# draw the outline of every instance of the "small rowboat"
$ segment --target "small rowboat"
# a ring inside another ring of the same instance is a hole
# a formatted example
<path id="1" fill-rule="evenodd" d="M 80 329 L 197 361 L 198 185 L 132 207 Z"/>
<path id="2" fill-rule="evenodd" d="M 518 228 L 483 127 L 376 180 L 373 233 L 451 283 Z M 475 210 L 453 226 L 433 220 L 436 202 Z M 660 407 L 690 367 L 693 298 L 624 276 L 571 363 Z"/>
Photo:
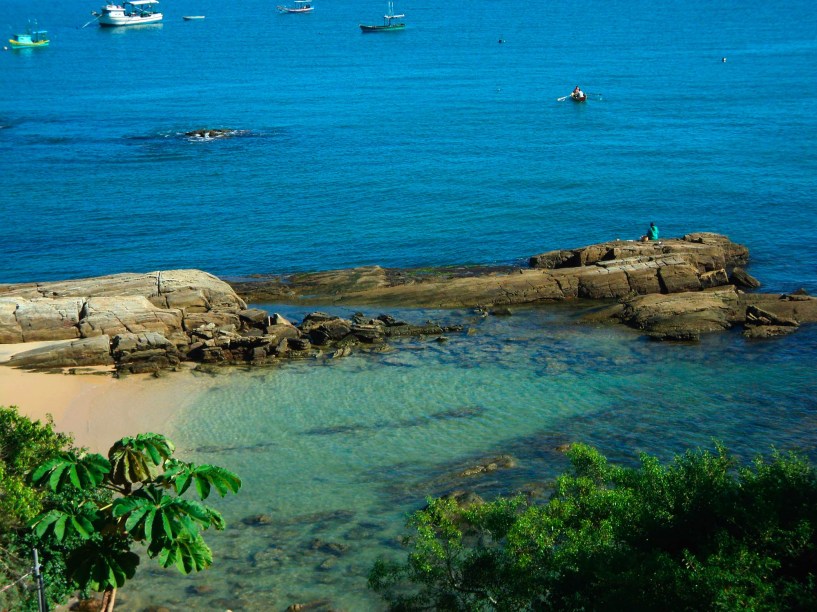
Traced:
<path id="1" fill-rule="evenodd" d="M 393 21 L 395 20 L 404 18 L 405 14 L 394 14 L 393 2 L 387 2 L 388 11 L 387 14 L 383 16 L 384 21 L 382 25 L 370 25 L 360 24 L 359 26 L 362 32 L 379 32 L 400 31 L 405 29 L 405 23 Z"/>
<path id="2" fill-rule="evenodd" d="M 581 92 L 577 93 L 573 93 L 569 96 L 574 102 L 578 102 L 579 103 L 584 102 L 587 100 L 587 96 L 584 92 Z"/>
<path id="3" fill-rule="evenodd" d="M 192 15 L 190 16 L 183 16 L 183 20 L 196 20 L 205 19 L 205 16 L 201 15 Z"/>
<path id="4" fill-rule="evenodd" d="M 290 7 L 282 5 L 277 6 L 276 9 L 281 13 L 305 13 L 312 12 L 315 8 L 310 4 L 311 0 L 295 0 L 295 6 Z"/>

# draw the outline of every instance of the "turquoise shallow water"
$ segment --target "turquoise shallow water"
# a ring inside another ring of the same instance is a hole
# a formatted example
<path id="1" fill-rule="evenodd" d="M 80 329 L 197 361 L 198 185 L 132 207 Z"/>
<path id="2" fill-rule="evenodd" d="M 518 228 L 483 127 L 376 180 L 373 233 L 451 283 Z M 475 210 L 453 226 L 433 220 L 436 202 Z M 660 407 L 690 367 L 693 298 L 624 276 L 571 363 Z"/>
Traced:
<path id="1" fill-rule="evenodd" d="M 482 318 L 461 312 L 406 312 L 404 318 L 424 316 L 467 323 L 471 333 L 449 334 L 447 343 L 428 338 L 397 343 L 393 351 L 333 360 L 290 364 L 274 370 L 255 370 L 201 381 L 207 391 L 174 417 L 169 430 L 183 456 L 228 466 L 246 479 L 240 496 L 218 502 L 231 527 L 211 539 L 218 561 L 210 571 L 191 579 L 155 572 L 143 574 L 128 595 L 133 610 L 149 603 L 205 609 L 281 609 L 293 603 L 328 599 L 336 609 L 380 609 L 381 603 L 365 589 L 365 577 L 376 556 L 403 555 L 397 543 L 407 513 L 422 506 L 425 496 L 470 489 L 485 497 L 520 490 L 538 491 L 567 464 L 557 447 L 575 440 L 593 444 L 614 460 L 631 464 L 642 450 L 666 459 L 691 447 L 711 448 L 720 439 L 743 461 L 772 448 L 803 450 L 817 460 L 817 380 L 813 373 L 817 329 L 807 328 L 781 342 L 750 343 L 734 332 L 707 338 L 701 344 L 677 345 L 644 341 L 623 328 L 593 328 L 577 324 L 566 309 L 520 311 L 508 318 Z M 517 466 L 480 477 L 462 477 L 463 470 L 501 455 L 512 455 Z M 270 523 L 252 526 L 243 522 L 264 514 Z M 205 594 L 190 595 L 195 587 L 204 587 Z"/>
<path id="2" fill-rule="evenodd" d="M 519 5 L 508 0 L 477 0 L 458 7 L 421 0 L 397 3 L 410 26 L 394 36 L 361 35 L 356 24 L 381 18 L 384 2 L 319 0 L 313 14 L 278 16 L 262 1 L 167 0 L 163 26 L 124 30 L 80 29 L 100 3 L 5 0 L 0 5 L 0 28 L 7 37 L 33 18 L 53 36 L 48 50 L 0 53 L 0 243 L 0 283 L 69 278 L 125 271 L 196 267 L 226 277 L 373 264 L 403 266 L 516 262 L 542 251 L 615 238 L 636 238 L 653 219 L 666 237 L 701 230 L 722 232 L 751 248 L 751 271 L 771 291 L 817 290 L 817 157 L 813 145 L 817 132 L 817 14 L 811 2 L 666 2 L 554 2 Z M 169 604 L 172 609 L 283 609 L 292 602 L 328 598 L 342 610 L 378 609 L 380 602 L 365 590 L 365 573 L 378 554 L 401 554 L 394 543 L 405 516 L 428 495 L 469 487 L 487 496 L 542 482 L 566 466 L 556 446 L 578 440 L 595 444 L 615 460 L 631 461 L 641 449 L 662 457 L 721 438 L 741 459 L 776 446 L 803 449 L 815 459 L 815 332 L 812 327 L 773 342 L 747 343 L 735 332 L 705 339 L 697 345 L 654 344 L 619 329 L 576 326 L 567 310 L 555 307 L 482 320 L 464 312 L 406 312 L 409 321 L 448 319 L 474 327 L 474 335 L 451 334 L 448 342 L 406 341 L 393 352 L 201 379 L 201 394 L 176 416 L 169 433 L 185 457 L 227 465 L 246 480 L 242 495 L 219 503 L 232 527 L 212 539 L 217 562 L 209 572 L 187 579 L 145 567 L 123 594 L 122 609 Z M 515 456 L 518 467 L 476 480 L 451 477 L 476 462 L 504 453 Z M 192 143 L 182 133 L 206 126 L 243 130 L 232 139 Z M 584 105 L 556 102 L 577 84 L 603 96 Z M 267 514 L 269 526 L 246 526 L 241 519 Z M 346 551 L 339 558 L 322 548 L 327 541 Z M 276 306 L 295 320 L 306 311 Z M 205 14 L 204 21 L 183 22 L 184 14 Z"/>

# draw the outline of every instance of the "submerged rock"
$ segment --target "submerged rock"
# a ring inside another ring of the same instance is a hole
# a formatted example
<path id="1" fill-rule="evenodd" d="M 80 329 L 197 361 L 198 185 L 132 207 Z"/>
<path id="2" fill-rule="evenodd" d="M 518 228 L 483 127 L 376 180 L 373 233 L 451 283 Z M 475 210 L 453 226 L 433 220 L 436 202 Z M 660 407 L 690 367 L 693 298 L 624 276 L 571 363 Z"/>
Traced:
<path id="1" fill-rule="evenodd" d="M 223 138 L 235 135 L 239 133 L 240 130 L 220 128 L 203 128 L 201 129 L 193 130 L 185 133 L 185 136 L 198 139 L 208 139 Z"/>

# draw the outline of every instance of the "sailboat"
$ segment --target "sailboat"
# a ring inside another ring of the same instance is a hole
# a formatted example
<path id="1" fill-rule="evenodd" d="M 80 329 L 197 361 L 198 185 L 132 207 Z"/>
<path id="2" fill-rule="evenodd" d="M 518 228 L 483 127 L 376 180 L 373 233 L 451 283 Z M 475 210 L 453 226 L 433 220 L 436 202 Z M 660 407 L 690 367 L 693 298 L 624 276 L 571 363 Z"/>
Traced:
<path id="1" fill-rule="evenodd" d="M 394 14 L 393 2 L 389 1 L 387 5 L 388 10 L 386 15 L 383 16 L 384 22 L 380 25 L 368 25 L 360 24 L 359 26 L 362 32 L 373 32 L 396 31 L 405 29 L 405 24 L 401 22 L 396 22 L 393 20 L 404 18 L 405 14 Z"/>

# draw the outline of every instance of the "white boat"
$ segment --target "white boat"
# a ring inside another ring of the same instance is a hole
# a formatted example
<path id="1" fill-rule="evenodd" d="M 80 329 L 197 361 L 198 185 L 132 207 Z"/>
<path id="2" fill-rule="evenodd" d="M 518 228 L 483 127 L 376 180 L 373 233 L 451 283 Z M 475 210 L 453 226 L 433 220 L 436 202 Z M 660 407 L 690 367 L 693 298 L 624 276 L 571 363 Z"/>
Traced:
<path id="1" fill-rule="evenodd" d="M 205 15 L 192 15 L 188 16 L 183 16 L 183 20 L 196 20 L 205 19 Z"/>
<path id="2" fill-rule="evenodd" d="M 294 6 L 288 7 L 289 6 L 279 5 L 276 7 L 279 12 L 284 13 L 306 13 L 310 12 L 314 10 L 314 8 L 311 4 L 311 0 L 294 0 Z"/>
<path id="3" fill-rule="evenodd" d="M 92 14 L 97 17 L 100 26 L 107 27 L 112 27 L 147 24 L 160 22 L 163 18 L 162 13 L 154 10 L 159 3 L 159 0 L 131 0 L 120 5 L 110 4 L 106 5 L 101 8 L 99 13 L 93 12 Z"/>

